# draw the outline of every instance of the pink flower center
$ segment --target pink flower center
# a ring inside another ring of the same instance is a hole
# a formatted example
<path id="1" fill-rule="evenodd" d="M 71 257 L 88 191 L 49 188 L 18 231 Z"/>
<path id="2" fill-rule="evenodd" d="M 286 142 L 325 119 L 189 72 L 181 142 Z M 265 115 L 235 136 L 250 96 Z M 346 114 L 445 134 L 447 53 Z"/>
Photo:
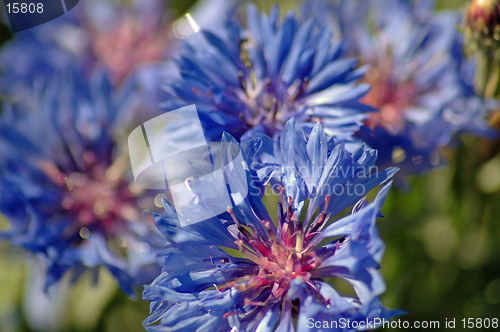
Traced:
<path id="1" fill-rule="evenodd" d="M 246 295 L 244 304 L 258 306 L 280 302 L 289 289 L 292 281 L 297 278 L 301 278 L 311 288 L 318 298 L 324 300 L 311 281 L 313 277 L 312 272 L 320 266 L 321 260 L 314 251 L 315 244 L 310 243 L 326 224 L 330 216 L 326 212 L 329 200 L 327 195 L 324 209 L 316 218 L 307 231 L 303 230 L 302 224 L 292 210 L 293 201 L 290 197 L 286 210 L 283 208 L 283 199 L 280 199 L 281 216 L 276 234 L 269 221 L 263 221 L 269 239 L 259 237 L 256 229 L 241 225 L 231 209 L 228 210 L 239 230 L 239 238 L 236 242 L 242 255 L 256 264 L 254 273 L 241 277 L 222 286 L 219 290 L 235 287 L 241 293 Z M 265 301 L 255 301 L 265 290 L 270 290 L 270 294 Z M 342 241 L 338 241 L 337 246 L 341 245 Z"/>
<path id="2" fill-rule="evenodd" d="M 137 220 L 139 216 L 135 206 L 138 191 L 133 187 L 134 193 L 127 183 L 121 179 L 125 164 L 123 160 L 119 160 L 107 168 L 96 163 L 96 157 L 91 151 L 84 154 L 85 171 L 66 174 L 59 170 L 54 164 L 47 162 L 41 162 L 39 167 L 56 184 L 63 188 L 64 192 L 60 207 L 76 219 L 75 228 L 89 227 L 98 224 L 102 225 L 106 232 L 113 233 L 117 225 L 125 220 Z M 81 237 L 86 237 L 84 233 Z"/>
<path id="3" fill-rule="evenodd" d="M 103 33 L 97 32 L 93 44 L 95 54 L 111 71 L 113 75 L 113 80 L 116 85 L 139 64 L 144 63 L 159 61 L 165 58 L 169 39 L 166 27 L 161 27 L 156 30 L 143 28 L 144 24 L 133 19 L 124 19 L 116 25 L 116 27 Z"/>
<path id="4" fill-rule="evenodd" d="M 399 82 L 393 82 L 390 75 L 391 71 L 390 65 L 382 65 L 370 68 L 364 80 L 373 87 L 370 91 L 361 101 L 380 110 L 380 113 L 372 113 L 366 123 L 372 129 L 381 125 L 392 134 L 396 134 L 402 130 L 405 126 L 404 111 L 412 105 L 418 92 L 414 84 L 409 81 Z"/>

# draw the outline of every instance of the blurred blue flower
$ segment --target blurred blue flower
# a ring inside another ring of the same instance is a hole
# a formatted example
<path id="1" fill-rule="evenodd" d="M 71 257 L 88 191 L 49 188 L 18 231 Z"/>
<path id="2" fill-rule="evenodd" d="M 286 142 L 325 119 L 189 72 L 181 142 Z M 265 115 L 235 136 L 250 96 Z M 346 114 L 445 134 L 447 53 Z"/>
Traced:
<path id="1" fill-rule="evenodd" d="M 360 323 L 377 318 L 389 318 L 397 313 L 383 309 L 378 296 L 386 289 L 378 269 L 385 245 L 379 237 L 375 223 L 391 185 L 384 186 L 373 203 L 367 204 L 363 198 L 354 206 L 352 214 L 330 223 L 330 218 L 358 200 L 358 196 L 336 188 L 347 188 L 348 182 L 365 185 L 368 190 L 392 177 L 395 170 L 362 172 L 362 168 L 373 166 L 377 152 L 362 148 L 352 154 L 346 151 L 343 144 L 336 145 L 328 138 L 320 124 L 315 125 L 308 142 L 297 120 L 288 121 L 279 143 L 274 144 L 271 138 L 263 136 L 246 141 L 242 149 L 256 169 L 251 172 L 244 163 L 234 165 L 235 169 L 227 177 L 246 173 L 246 179 L 232 178 L 231 182 L 248 181 L 249 194 L 243 202 L 219 216 L 186 226 L 181 226 L 181 215 L 164 199 L 165 215 L 155 215 L 154 220 L 168 243 L 157 256 L 163 271 L 152 284 L 145 287 L 143 298 L 151 301 L 151 316 L 143 322 L 147 331 L 277 331 L 310 331 L 310 319 L 334 321 L 344 318 Z M 281 172 L 282 176 L 276 178 L 279 193 L 278 226 L 273 223 L 261 199 L 262 192 L 254 173 L 269 166 L 273 173 Z M 350 282 L 358 296 L 354 298 L 341 295 L 323 279 L 329 277 L 340 278 Z M 208 182 L 201 190 L 194 188 L 197 203 L 190 207 L 190 212 L 205 211 L 210 204 L 209 200 L 203 200 L 204 193 L 211 186 Z M 304 221 L 299 221 L 306 199 L 310 199 Z M 221 141 L 237 144 L 233 137 L 225 132 Z M 332 174 L 336 170 L 343 174 L 336 177 Z M 160 325 L 150 325 L 158 321 Z"/>
<path id="2" fill-rule="evenodd" d="M 144 65 L 163 61 L 176 51 L 174 40 L 168 29 L 168 17 L 163 0 L 149 0 L 133 1 L 128 4 L 119 4 L 114 1 L 104 0 L 86 0 L 79 3 L 66 14 L 40 26 L 17 33 L 13 39 L 3 47 L 0 53 L 0 60 L 2 71 L 0 78 L 0 92 L 19 102 L 32 99 L 33 92 L 44 79 L 60 70 L 76 64 L 84 69 L 82 73 L 89 78 L 96 67 L 106 67 L 110 74 L 112 85 L 118 85 L 132 72 Z"/>
<path id="3" fill-rule="evenodd" d="M 467 133 L 494 138 L 495 134 L 484 118 L 499 104 L 492 100 L 484 99 L 476 95 L 473 88 L 474 70 L 474 61 L 465 57 L 463 48 L 464 42 L 461 34 L 456 27 L 460 22 L 460 15 L 455 12 L 433 13 L 434 2 L 401 0 L 338 1 L 333 4 L 314 0 L 306 3 L 304 8 L 324 24 L 335 25 L 346 42 L 348 56 L 360 57 L 360 64 L 371 65 L 363 81 L 372 85 L 372 89 L 362 101 L 379 109 L 380 113 L 373 113 L 358 135 L 369 145 L 379 151 L 378 164 L 382 167 L 394 165 L 401 168 L 401 174 L 419 174 L 444 163 L 440 148 L 449 145 L 458 134 Z"/>
<path id="4" fill-rule="evenodd" d="M 332 44 L 332 29 L 322 27 L 314 20 L 304 20 L 297 18 L 291 13 L 281 22 L 277 5 L 268 16 L 261 14 L 251 3 L 247 8 L 246 26 L 237 20 L 238 14 L 229 15 L 224 29 L 220 29 L 215 33 L 203 30 L 204 39 L 198 38 L 193 42 L 187 41 L 178 63 L 181 77 L 166 85 L 173 98 L 165 103 L 165 109 L 173 109 L 195 103 L 204 124 L 207 136 L 214 139 L 220 138 L 222 132 L 227 131 L 239 140 L 247 131 L 257 131 L 273 136 L 282 131 L 288 118 L 295 117 L 309 134 L 316 122 L 322 122 L 328 135 L 334 135 L 340 139 L 346 139 L 359 129 L 361 122 L 373 108 L 358 102 L 369 90 L 368 84 L 356 84 L 365 72 L 365 68 L 355 70 L 356 60 L 343 58 L 343 45 L 339 43 Z"/>
<path id="5" fill-rule="evenodd" d="M 97 273 L 97 267 L 106 266 L 126 293 L 133 294 L 132 287 L 151 281 L 147 273 L 157 273 L 154 264 L 156 249 L 163 245 L 163 239 L 154 226 L 151 215 L 142 211 L 153 208 L 153 197 L 134 186 L 128 166 L 127 152 L 120 143 L 120 136 L 133 105 L 132 86 L 124 86 L 122 90 L 115 90 L 103 72 L 97 70 L 89 81 L 85 80 L 80 72 L 75 69 L 59 74 L 43 83 L 36 96 L 36 109 L 26 109 L 16 104 L 5 104 L 0 124 L 0 212 L 7 217 L 11 224 L 10 228 L 1 232 L 0 237 L 17 246 L 21 246 L 43 257 L 47 265 L 47 287 L 56 282 L 70 269 L 76 277 L 90 267 Z"/>

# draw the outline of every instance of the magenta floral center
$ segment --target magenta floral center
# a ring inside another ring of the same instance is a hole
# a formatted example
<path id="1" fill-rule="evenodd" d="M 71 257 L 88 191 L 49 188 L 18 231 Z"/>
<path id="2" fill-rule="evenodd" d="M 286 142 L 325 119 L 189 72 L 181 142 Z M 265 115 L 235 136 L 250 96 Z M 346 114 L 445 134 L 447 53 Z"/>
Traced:
<path id="1" fill-rule="evenodd" d="M 167 33 L 166 26 L 154 29 L 145 27 L 145 24 L 132 18 L 124 18 L 111 31 L 99 32 L 95 33 L 93 46 L 95 55 L 109 68 L 113 75 L 113 80 L 116 85 L 140 63 L 145 63 L 159 61 L 165 58 L 166 46 L 170 41 Z"/>
<path id="2" fill-rule="evenodd" d="M 293 202 L 291 198 L 284 204 L 281 198 L 280 203 L 281 216 L 276 234 L 269 221 L 262 221 L 269 239 L 265 240 L 258 236 L 257 230 L 252 228 L 252 233 L 246 227 L 241 225 L 231 209 L 227 209 L 239 229 L 239 238 L 236 242 L 242 255 L 257 265 L 253 274 L 245 275 L 218 288 L 222 290 L 233 287 L 246 296 L 244 303 L 248 305 L 261 306 L 281 302 L 289 289 L 292 281 L 297 278 L 301 278 L 307 284 L 320 300 L 324 300 L 312 282 L 314 272 L 320 265 L 322 260 L 316 253 L 312 241 L 325 225 L 330 217 L 326 212 L 329 200 L 327 195 L 324 209 L 316 218 L 307 231 L 303 230 L 302 224 L 292 210 Z M 255 300 L 266 290 L 271 294 L 263 301 Z M 340 247 L 344 240 L 337 242 L 336 247 Z M 327 256 L 334 254 L 332 250 Z"/>
<path id="3" fill-rule="evenodd" d="M 61 171 L 53 164 L 45 163 L 41 163 L 40 167 L 48 177 L 58 185 L 63 188 L 64 193 L 61 202 L 61 208 L 66 211 L 75 218 L 77 223 L 75 226 L 79 228 L 93 226 L 99 223 L 108 232 L 112 233 L 116 225 L 125 220 L 133 220 L 138 218 L 138 213 L 134 206 L 136 195 L 130 189 L 128 184 L 122 178 L 123 171 L 120 167 L 122 163 L 119 161 L 108 167 L 103 166 L 96 163 L 95 155 L 90 152 L 86 152 L 84 157 L 85 165 L 85 170 L 81 172 L 72 172 L 68 174 Z"/>
<path id="4" fill-rule="evenodd" d="M 364 81 L 372 86 L 371 90 L 361 101 L 380 110 L 378 113 L 372 113 L 367 121 L 367 125 L 373 129 L 378 126 L 382 126 L 392 134 L 397 134 L 403 129 L 405 120 L 404 111 L 411 106 L 418 93 L 417 89 L 410 80 L 402 82 L 394 82 L 390 76 L 391 70 L 390 65 L 380 65 L 377 67 L 371 67 L 366 76 Z"/>

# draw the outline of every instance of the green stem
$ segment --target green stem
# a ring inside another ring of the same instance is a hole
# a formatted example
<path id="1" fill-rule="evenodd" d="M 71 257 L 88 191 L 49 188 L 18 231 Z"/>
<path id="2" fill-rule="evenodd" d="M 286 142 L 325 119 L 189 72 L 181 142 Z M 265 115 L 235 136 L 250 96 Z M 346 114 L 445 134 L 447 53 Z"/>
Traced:
<path id="1" fill-rule="evenodd" d="M 475 87 L 478 94 L 491 98 L 500 96 L 500 63 L 499 58 L 494 52 L 489 52 L 479 51 L 476 56 L 477 56 L 477 64 L 478 64 L 476 76 Z"/>
<path id="2" fill-rule="evenodd" d="M 496 60 L 495 58 L 495 70 L 496 71 L 492 72 L 492 76 L 491 79 L 493 79 L 495 83 L 495 88 L 492 96 L 490 97 L 494 97 L 496 98 L 500 96 L 500 63 L 497 58 Z"/>
<path id="3" fill-rule="evenodd" d="M 488 80 L 488 67 L 490 67 L 489 60 L 485 52 L 478 51 L 475 55 L 476 57 L 477 67 L 475 81 L 475 89 L 478 94 L 484 95 L 485 93 Z"/>

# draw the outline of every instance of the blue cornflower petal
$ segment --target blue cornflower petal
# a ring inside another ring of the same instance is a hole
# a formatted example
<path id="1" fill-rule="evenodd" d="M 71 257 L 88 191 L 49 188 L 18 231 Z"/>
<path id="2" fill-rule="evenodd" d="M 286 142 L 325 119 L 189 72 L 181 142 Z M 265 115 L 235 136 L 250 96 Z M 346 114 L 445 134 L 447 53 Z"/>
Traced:
<path id="1" fill-rule="evenodd" d="M 322 207 L 328 194 L 330 201 L 328 208 L 328 213 L 337 214 L 360 199 L 370 190 L 393 176 L 397 169 L 390 168 L 381 172 L 373 172 L 379 169 L 375 165 L 377 154 L 375 150 L 368 150 L 363 145 L 351 154 L 345 150 L 345 146 L 341 143 L 330 149 L 326 144 L 327 138 L 323 129 L 317 128 L 309 142 L 317 142 L 316 149 L 323 145 L 320 156 L 309 153 L 312 143 L 307 146 L 304 133 L 295 119 L 291 119 L 286 125 L 279 142 L 272 143 L 270 138 L 260 137 L 250 140 L 242 145 L 243 149 L 251 161 L 251 166 L 259 180 L 262 192 L 268 183 L 277 181 L 291 193 L 296 193 L 293 197 L 296 202 L 304 201 L 296 198 L 309 198 L 311 208 L 306 216 L 306 226 L 316 209 Z M 272 157 L 265 155 L 268 159 L 263 161 L 257 159 L 255 154 L 262 155 L 261 149 L 255 149 L 255 147 L 262 144 L 269 147 L 274 144 Z M 288 186 L 290 177 L 292 181 L 292 186 Z M 267 140 L 267 144 L 258 142 Z"/>

